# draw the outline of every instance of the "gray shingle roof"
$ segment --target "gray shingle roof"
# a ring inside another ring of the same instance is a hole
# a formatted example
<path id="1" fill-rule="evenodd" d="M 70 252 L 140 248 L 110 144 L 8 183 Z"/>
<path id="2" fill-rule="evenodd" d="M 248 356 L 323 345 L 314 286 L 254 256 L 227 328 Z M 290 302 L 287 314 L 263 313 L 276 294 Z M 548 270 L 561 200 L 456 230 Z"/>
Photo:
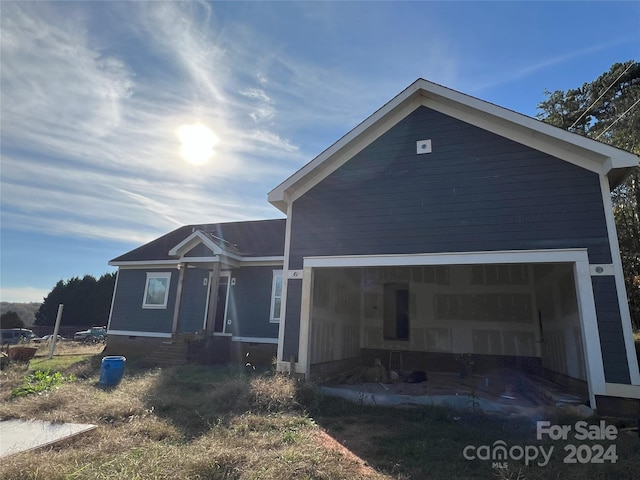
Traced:
<path id="1" fill-rule="evenodd" d="M 175 257 L 169 256 L 168 252 L 195 231 L 200 230 L 215 241 L 219 246 L 225 244 L 224 249 L 235 254 L 246 257 L 283 256 L 286 219 L 274 219 L 270 220 L 248 221 L 211 224 L 191 225 L 183 226 L 131 251 L 111 260 L 111 262 L 117 262 L 165 260 L 175 260 Z"/>

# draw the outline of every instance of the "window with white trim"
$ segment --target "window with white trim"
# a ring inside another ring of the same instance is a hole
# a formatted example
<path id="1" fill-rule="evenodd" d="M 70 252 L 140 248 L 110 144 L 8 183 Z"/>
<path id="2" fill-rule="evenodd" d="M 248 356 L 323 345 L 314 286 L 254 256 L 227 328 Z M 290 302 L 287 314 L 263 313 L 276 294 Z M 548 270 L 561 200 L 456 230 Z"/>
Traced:
<path id="1" fill-rule="evenodd" d="M 143 299 L 142 308 L 155 309 L 166 309 L 167 307 L 169 292 L 171 272 L 147 272 L 145 289 Z"/>
<path id="2" fill-rule="evenodd" d="M 270 318 L 270 322 L 279 322 L 281 318 L 282 306 L 283 277 L 283 270 L 273 270 L 272 292 L 271 299 Z"/>

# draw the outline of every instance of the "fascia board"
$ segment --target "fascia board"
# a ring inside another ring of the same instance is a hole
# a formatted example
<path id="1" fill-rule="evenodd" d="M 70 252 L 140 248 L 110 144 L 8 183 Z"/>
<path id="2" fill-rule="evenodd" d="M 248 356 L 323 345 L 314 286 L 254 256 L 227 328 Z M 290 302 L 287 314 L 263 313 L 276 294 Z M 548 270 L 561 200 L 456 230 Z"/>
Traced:
<path id="1" fill-rule="evenodd" d="M 239 266 L 241 262 L 242 258 L 235 255 L 223 253 L 222 254 L 205 257 L 181 257 L 179 262 L 195 266 L 199 264 L 206 264 L 219 263 L 230 266 L 235 267 Z"/>
<path id="2" fill-rule="evenodd" d="M 450 252 L 405 254 L 344 255 L 334 256 L 312 256 L 304 257 L 304 268 L 329 268 L 356 267 L 360 268 L 377 267 L 423 266 L 446 265 L 510 264 L 515 263 L 563 263 L 584 261 L 588 264 L 587 248 L 569 248 L 567 249 L 528 250 L 482 251 Z"/>
<path id="3" fill-rule="evenodd" d="M 422 100 L 422 105 L 452 117 L 514 141 L 599 174 L 605 174 L 603 165 L 606 158 L 592 151 L 586 150 L 543 133 L 514 123 L 501 117 L 495 116 L 488 112 L 481 112 L 462 106 L 427 97 Z"/>
<path id="4" fill-rule="evenodd" d="M 223 250 L 200 231 L 195 231 L 171 249 L 168 254 L 172 256 L 182 256 L 200 243 L 204 244 L 208 248 L 212 251 L 214 255 L 219 255 L 224 253 Z"/>
<path id="5" fill-rule="evenodd" d="M 270 256 L 268 257 L 242 257 L 240 263 L 239 267 L 250 266 L 282 266 L 284 263 L 284 256 Z"/>
<path id="6" fill-rule="evenodd" d="M 634 154 L 580 135 L 572 133 L 528 116 L 468 95 L 421 79 L 418 83 L 423 86 L 421 90 L 424 97 L 430 97 L 435 99 L 439 97 L 480 112 L 485 112 L 495 117 L 556 139 L 597 154 L 602 158 L 616 158 L 618 163 L 615 168 L 635 166 L 639 160 Z"/>
<path id="7" fill-rule="evenodd" d="M 140 260 L 138 261 L 112 261 L 108 262 L 108 265 L 118 267 L 123 269 L 130 268 L 134 268 L 147 267 L 156 269 L 157 268 L 176 268 L 176 264 L 180 263 L 179 260 Z"/>
<path id="8" fill-rule="evenodd" d="M 280 265 L 284 264 L 284 257 L 280 256 L 256 257 L 242 257 L 227 253 L 222 254 L 209 257 L 184 257 L 174 260 L 152 260 L 111 262 L 107 263 L 112 266 L 124 269 L 131 268 L 138 269 L 142 267 L 155 268 L 175 268 L 180 263 L 212 263 L 221 262 L 227 265 L 235 267 L 245 266 Z"/>

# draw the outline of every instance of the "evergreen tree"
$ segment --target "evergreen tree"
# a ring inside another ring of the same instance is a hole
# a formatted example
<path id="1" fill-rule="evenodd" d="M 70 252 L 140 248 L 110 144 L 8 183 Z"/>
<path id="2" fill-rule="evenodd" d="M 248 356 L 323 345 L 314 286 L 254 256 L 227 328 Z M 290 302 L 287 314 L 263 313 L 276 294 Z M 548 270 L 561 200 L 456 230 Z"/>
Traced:
<path id="1" fill-rule="evenodd" d="M 18 314 L 14 311 L 9 311 L 0 315 L 0 328 L 4 329 L 17 328 L 24 328 L 24 323 Z"/>
<path id="2" fill-rule="evenodd" d="M 66 281 L 59 280 L 50 293 L 45 298 L 36 315 L 35 325 L 54 325 L 59 304 L 64 304 L 63 316 L 61 321 L 61 325 L 70 325 L 86 327 L 94 325 L 106 325 L 108 320 L 112 296 L 115 283 L 115 273 L 108 273 L 103 275 L 97 280 L 92 275 L 85 275 L 82 279 L 74 277 Z"/>

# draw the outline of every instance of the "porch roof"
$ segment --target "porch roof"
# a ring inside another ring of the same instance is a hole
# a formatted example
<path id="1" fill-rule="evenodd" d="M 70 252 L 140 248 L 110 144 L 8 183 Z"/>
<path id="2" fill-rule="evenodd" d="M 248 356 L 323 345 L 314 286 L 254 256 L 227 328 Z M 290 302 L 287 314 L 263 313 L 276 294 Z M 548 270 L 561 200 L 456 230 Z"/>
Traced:
<path id="1" fill-rule="evenodd" d="M 117 266 L 131 262 L 158 261 L 176 261 L 176 256 L 171 255 L 170 251 L 182 243 L 196 232 L 201 232 L 208 239 L 225 250 L 235 255 L 247 258 L 268 257 L 280 257 L 284 255 L 285 219 L 265 220 L 193 225 L 186 225 L 164 235 L 146 244 L 113 259 L 108 264 Z"/>

